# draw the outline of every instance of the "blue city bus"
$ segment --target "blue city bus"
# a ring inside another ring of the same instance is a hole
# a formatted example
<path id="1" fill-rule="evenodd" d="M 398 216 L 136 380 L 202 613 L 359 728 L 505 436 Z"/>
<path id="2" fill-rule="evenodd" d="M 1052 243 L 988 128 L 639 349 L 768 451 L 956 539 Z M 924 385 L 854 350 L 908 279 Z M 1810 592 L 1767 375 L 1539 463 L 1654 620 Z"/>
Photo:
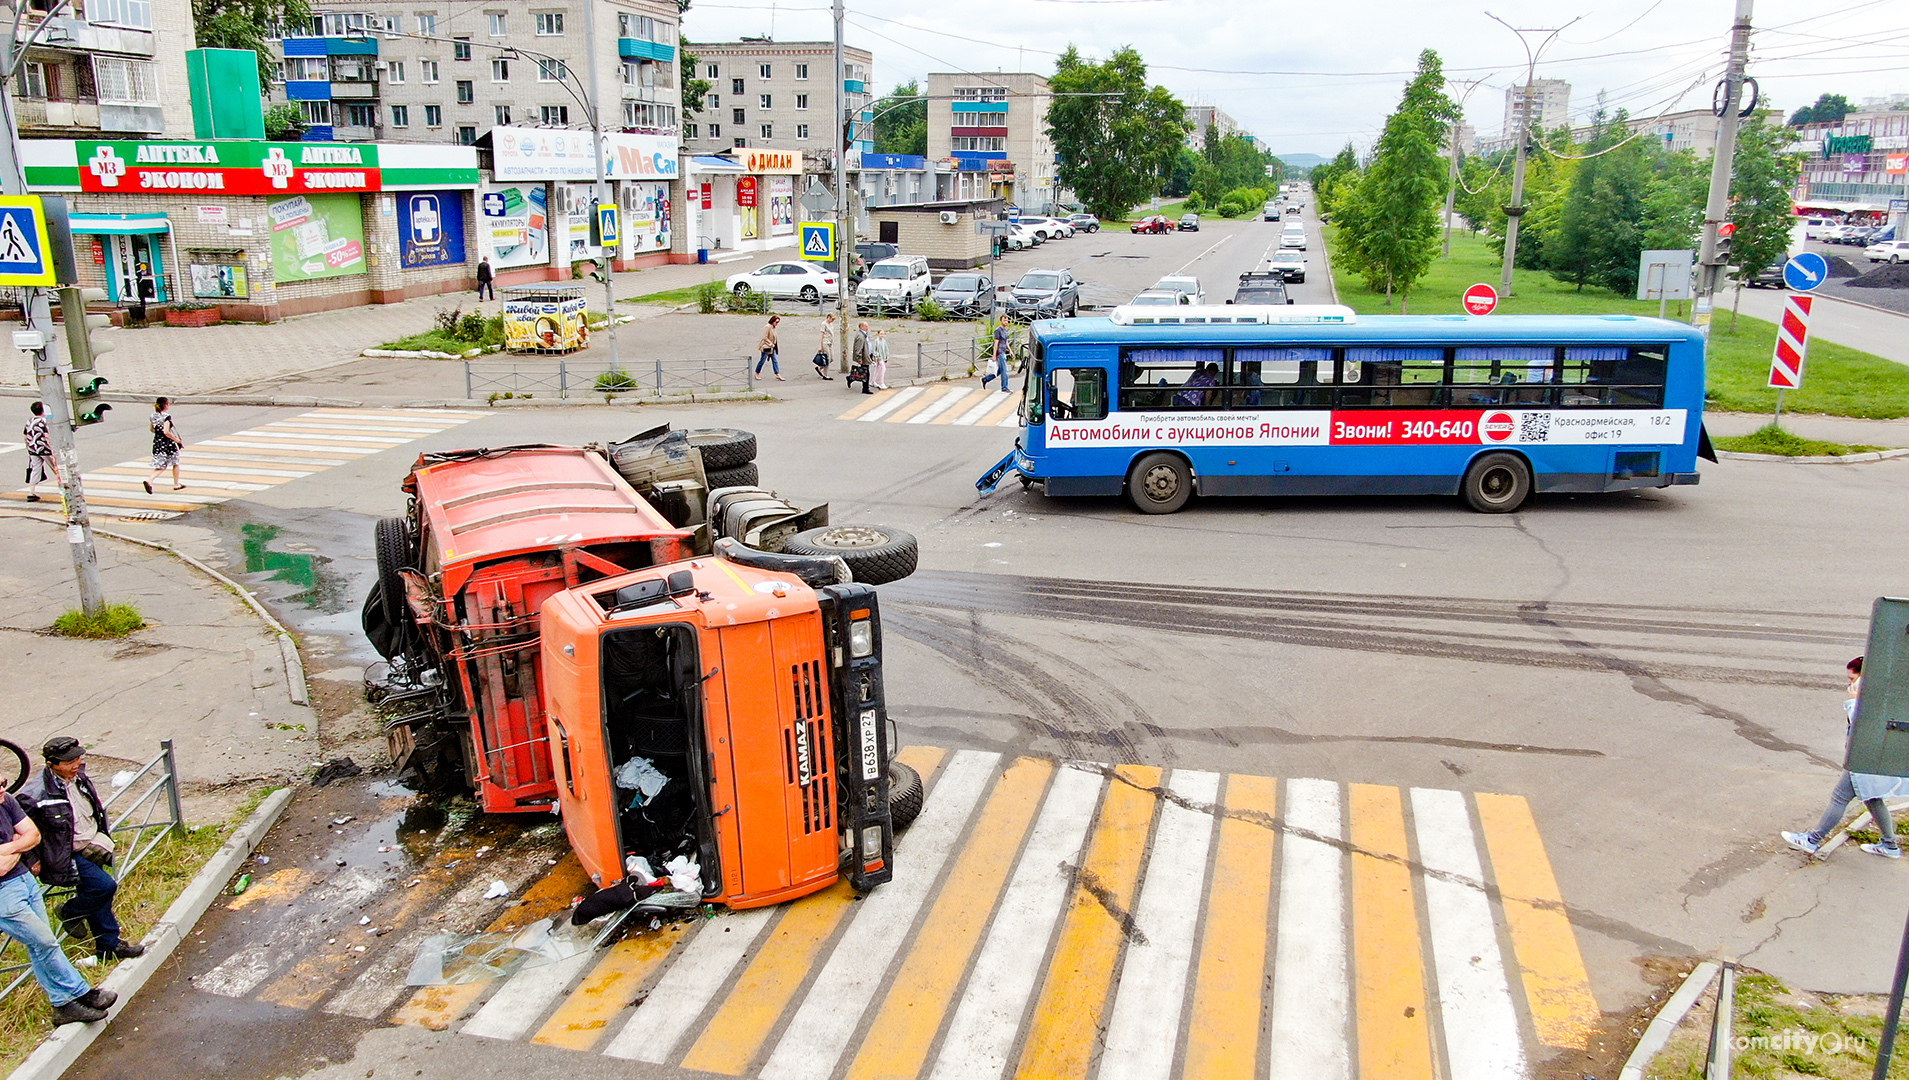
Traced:
<path id="1" fill-rule="evenodd" d="M 976 484 L 987 492 L 1012 472 L 1049 496 L 1126 494 L 1143 513 L 1172 513 L 1194 495 L 1459 494 L 1478 512 L 1515 511 L 1531 492 L 1602 492 L 1696 484 L 1698 457 L 1715 460 L 1703 427 L 1704 338 L 1684 323 L 1630 316 L 1360 316 L 1341 306 L 1203 306 L 1115 308 L 1110 317 L 1035 322 L 1016 448 Z"/>

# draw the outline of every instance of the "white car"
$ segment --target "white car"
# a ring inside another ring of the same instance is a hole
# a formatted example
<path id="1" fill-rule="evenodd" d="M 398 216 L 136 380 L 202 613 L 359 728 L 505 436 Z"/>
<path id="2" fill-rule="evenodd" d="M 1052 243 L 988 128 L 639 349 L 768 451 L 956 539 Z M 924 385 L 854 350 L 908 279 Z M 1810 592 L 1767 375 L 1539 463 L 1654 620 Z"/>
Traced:
<path id="1" fill-rule="evenodd" d="M 1189 304 L 1202 304 L 1206 296 L 1198 278 L 1190 275 L 1171 275 L 1158 280 L 1150 291 L 1157 290 L 1166 290 L 1180 293 L 1184 298 L 1183 302 Z"/>
<path id="2" fill-rule="evenodd" d="M 1011 223 L 1009 231 L 1004 238 L 1006 247 L 1012 250 L 1019 250 L 1031 248 L 1043 242 L 1046 237 L 1021 223 Z"/>
<path id="3" fill-rule="evenodd" d="M 1866 247 L 1864 253 L 1870 262 L 1888 262 L 1894 264 L 1909 260 L 1909 241 L 1899 240 L 1891 240 Z"/>
<path id="4" fill-rule="evenodd" d="M 1065 222 L 1045 217 L 1022 215 L 1018 223 L 1039 234 L 1045 239 L 1051 239 L 1071 237 L 1074 233 L 1073 227 Z"/>
<path id="5" fill-rule="evenodd" d="M 805 262 L 775 262 L 728 277 L 726 287 L 738 297 L 752 292 L 760 292 L 771 297 L 792 298 L 813 302 L 825 297 L 834 298 L 840 295 L 837 274 L 831 269 Z"/>
<path id="6" fill-rule="evenodd" d="M 1142 291 L 1134 296 L 1129 302 L 1129 306 L 1175 306 L 1189 302 L 1185 295 L 1175 290 L 1154 288 Z"/>
<path id="7" fill-rule="evenodd" d="M 913 310 L 917 303 L 929 294 L 933 287 L 931 274 L 926 258 L 918 256 L 896 256 L 876 263 L 855 289 L 857 312 L 887 309 Z"/>
<path id="8" fill-rule="evenodd" d="M 1278 273 L 1288 282 L 1301 283 L 1305 282 L 1308 265 L 1306 257 L 1302 251 L 1292 250 L 1281 250 L 1273 253 L 1263 269 Z"/>

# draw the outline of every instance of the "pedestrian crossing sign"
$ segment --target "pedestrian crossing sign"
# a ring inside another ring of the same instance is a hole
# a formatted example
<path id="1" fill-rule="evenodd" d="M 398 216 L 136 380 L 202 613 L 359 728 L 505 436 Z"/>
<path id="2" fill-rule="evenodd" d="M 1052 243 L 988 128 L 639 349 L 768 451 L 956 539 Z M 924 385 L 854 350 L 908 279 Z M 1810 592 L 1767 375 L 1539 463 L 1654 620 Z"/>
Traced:
<path id="1" fill-rule="evenodd" d="M 820 261 L 829 261 L 834 259 L 836 253 L 835 224 L 831 222 L 804 222 L 799 225 L 800 247 L 800 258 L 805 260 Z"/>
<path id="2" fill-rule="evenodd" d="M 56 284 L 43 204 L 39 196 L 0 196 L 0 286 L 50 286 Z"/>

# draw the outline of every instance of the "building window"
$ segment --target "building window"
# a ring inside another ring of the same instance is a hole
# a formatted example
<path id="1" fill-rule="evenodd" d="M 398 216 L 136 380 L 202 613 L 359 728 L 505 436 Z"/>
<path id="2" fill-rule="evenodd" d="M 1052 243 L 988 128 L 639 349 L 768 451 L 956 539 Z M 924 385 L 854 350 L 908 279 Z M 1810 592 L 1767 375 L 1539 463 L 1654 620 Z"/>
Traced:
<path id="1" fill-rule="evenodd" d="M 683 134 L 685 139 L 693 140 L 698 138 L 698 125 L 693 122 L 683 124 Z"/>
<path id="2" fill-rule="evenodd" d="M 797 94 L 795 97 L 795 108 L 799 110 L 805 110 L 809 108 L 808 99 L 808 94 Z"/>
<path id="3" fill-rule="evenodd" d="M 329 78 L 327 58 L 322 57 L 292 57 L 286 59 L 286 69 L 287 79 L 291 81 L 325 81 Z"/>
<path id="4" fill-rule="evenodd" d="M 503 126 L 508 126 L 511 122 L 511 107 L 508 105 L 496 105 L 494 108 L 494 121 L 496 125 Z"/>
<path id="5" fill-rule="evenodd" d="M 328 126 L 332 124 L 331 113 L 331 101 L 301 101 L 299 103 L 303 120 L 309 125 Z"/>
<path id="6" fill-rule="evenodd" d="M 506 36 L 508 32 L 508 17 L 506 12 L 487 12 L 490 36 Z"/>
<path id="7" fill-rule="evenodd" d="M 810 136 L 809 124 L 798 124 L 796 128 L 796 136 L 798 140 L 807 140 Z"/>
<path id="8" fill-rule="evenodd" d="M 454 61 L 472 61 L 472 46 L 470 37 L 461 37 L 453 40 Z"/>
<path id="9" fill-rule="evenodd" d="M 433 104 L 423 106 L 425 126 L 434 128 L 442 126 L 442 106 Z"/>
<path id="10" fill-rule="evenodd" d="M 674 131 L 676 127 L 676 109 L 672 106 L 649 102 L 625 101 L 623 105 L 624 126 L 662 131 Z"/>
<path id="11" fill-rule="evenodd" d="M 1005 127 L 1007 123 L 1007 114 L 1003 112 L 991 113 L 966 113 L 956 114 L 956 122 L 957 126 Z"/>
<path id="12" fill-rule="evenodd" d="M 152 30 L 151 0 L 90 0 L 85 6 L 85 17 L 88 22 Z"/>
<path id="13" fill-rule="evenodd" d="M 95 55 L 93 61 L 97 99 L 100 104 L 119 105 L 159 105 L 157 65 L 153 62 L 128 60 Z"/>
<path id="14" fill-rule="evenodd" d="M 437 16 L 433 13 L 418 13 L 416 16 L 418 24 L 418 33 L 425 37 L 435 37 L 437 28 Z"/>
<path id="15" fill-rule="evenodd" d="M 509 82 L 509 77 L 508 59 L 498 58 L 491 61 L 491 80 L 498 83 Z"/>
<path id="16" fill-rule="evenodd" d="M 767 80 L 772 78 L 772 65 L 767 63 L 763 63 L 759 65 L 759 73 L 761 78 Z"/>
<path id="17" fill-rule="evenodd" d="M 21 97 L 40 99 L 57 99 L 57 67 L 39 61 L 29 61 L 24 65 L 20 91 Z"/>
<path id="18" fill-rule="evenodd" d="M 561 82 L 568 76 L 567 65 L 561 60 L 538 60 L 538 80 L 544 82 Z"/>
<path id="19" fill-rule="evenodd" d="M 720 139 L 721 135 L 721 124 L 713 122 L 709 124 L 708 138 L 713 139 Z"/>
<path id="20" fill-rule="evenodd" d="M 346 105 L 347 114 L 346 125 L 369 128 L 375 126 L 377 121 L 377 106 L 373 104 L 353 104 Z"/>
<path id="21" fill-rule="evenodd" d="M 403 128 L 409 126 L 409 115 L 408 106 L 404 105 L 390 105 L 391 127 Z"/>
<path id="22" fill-rule="evenodd" d="M 759 107 L 765 111 L 771 109 L 771 95 L 767 94 L 759 95 Z"/>
<path id="23" fill-rule="evenodd" d="M 743 109 L 737 108 L 732 110 L 732 122 L 739 125 L 745 123 L 745 113 Z"/>
<path id="24" fill-rule="evenodd" d="M 439 61 L 421 58 L 420 65 L 421 81 L 427 84 L 434 84 L 439 82 Z"/>
<path id="25" fill-rule="evenodd" d="M 619 15 L 619 36 L 623 38 L 632 38 L 667 44 L 673 41 L 673 24 L 647 16 L 625 13 Z"/>
<path id="26" fill-rule="evenodd" d="M 809 77 L 807 63 L 798 63 L 794 65 L 795 77 L 798 80 L 807 80 Z"/>
<path id="27" fill-rule="evenodd" d="M 972 152 L 1004 152 L 1006 139 L 998 137 L 952 137 L 950 150 Z"/>
<path id="28" fill-rule="evenodd" d="M 719 65 L 711 63 L 706 65 L 706 79 L 713 80 L 719 78 Z"/>
<path id="29" fill-rule="evenodd" d="M 744 80 L 740 78 L 735 78 L 731 80 L 731 94 L 740 95 L 744 94 Z"/>
<path id="30" fill-rule="evenodd" d="M 286 71 L 285 64 L 281 61 L 275 61 L 269 63 L 270 71 L 270 80 L 273 85 L 282 85 L 286 80 Z"/>
<path id="31" fill-rule="evenodd" d="M 957 87 L 953 89 L 953 99 L 959 101 L 1002 101 L 1007 99 L 1007 88 L 998 86 L 987 86 L 985 87 Z"/>
<path id="32" fill-rule="evenodd" d="M 331 82 L 342 82 L 366 83 L 375 81 L 376 66 L 374 62 L 363 58 L 345 57 L 332 57 Z"/>
<path id="33" fill-rule="evenodd" d="M 477 136 L 477 130 L 475 126 L 463 125 L 456 128 L 456 144 L 461 145 L 473 145 Z"/>
<path id="34" fill-rule="evenodd" d="M 457 104 L 469 104 L 474 103 L 474 86 L 472 80 L 456 80 L 455 87 Z"/>
<path id="35" fill-rule="evenodd" d="M 773 125 L 769 123 L 765 123 L 760 126 L 761 137 L 765 140 L 773 139 Z"/>
<path id="36" fill-rule="evenodd" d="M 557 36 L 563 34 L 563 12 L 546 12 L 535 14 L 535 31 L 538 36 Z"/>
<path id="37" fill-rule="evenodd" d="M 402 17 L 398 15 L 384 16 L 384 29 L 386 38 L 397 38 L 402 37 Z"/>
<path id="38" fill-rule="evenodd" d="M 720 94 L 710 93 L 705 97 L 705 107 L 713 111 L 720 109 Z"/>
<path id="39" fill-rule="evenodd" d="M 568 126 L 568 106 L 558 105 L 547 105 L 541 107 L 541 122 L 548 126 Z"/>
<path id="40" fill-rule="evenodd" d="M 387 82 L 394 84 L 403 84 L 406 78 L 405 63 L 400 60 L 392 60 L 387 63 Z"/>

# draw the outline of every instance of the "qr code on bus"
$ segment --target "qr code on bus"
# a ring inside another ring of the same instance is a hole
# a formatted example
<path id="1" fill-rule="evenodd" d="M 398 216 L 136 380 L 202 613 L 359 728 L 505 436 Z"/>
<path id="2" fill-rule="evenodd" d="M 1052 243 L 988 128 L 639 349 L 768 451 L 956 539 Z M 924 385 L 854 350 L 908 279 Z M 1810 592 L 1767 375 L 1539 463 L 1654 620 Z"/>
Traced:
<path id="1" fill-rule="evenodd" d="M 1551 416 L 1548 412 L 1534 412 L 1522 412 L 1519 417 L 1519 428 L 1517 442 L 1547 442 Z"/>

